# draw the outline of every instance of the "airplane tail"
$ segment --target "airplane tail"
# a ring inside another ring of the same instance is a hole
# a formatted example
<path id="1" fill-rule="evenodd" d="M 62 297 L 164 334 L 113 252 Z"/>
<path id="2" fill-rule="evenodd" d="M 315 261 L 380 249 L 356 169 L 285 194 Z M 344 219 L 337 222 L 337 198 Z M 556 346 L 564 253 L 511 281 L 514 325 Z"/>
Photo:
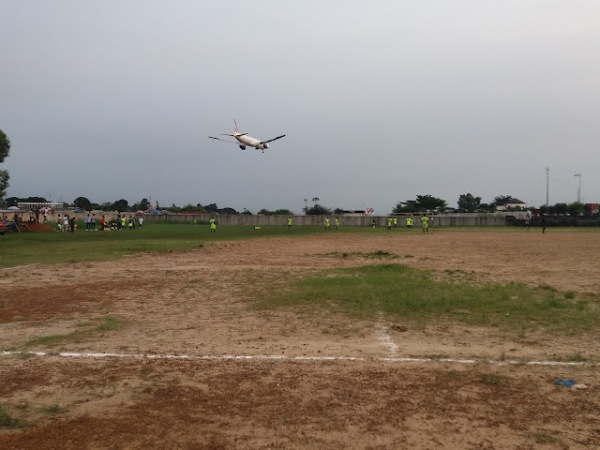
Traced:
<path id="1" fill-rule="evenodd" d="M 240 134 L 235 118 L 234 120 L 234 133 L 236 134 Z"/>

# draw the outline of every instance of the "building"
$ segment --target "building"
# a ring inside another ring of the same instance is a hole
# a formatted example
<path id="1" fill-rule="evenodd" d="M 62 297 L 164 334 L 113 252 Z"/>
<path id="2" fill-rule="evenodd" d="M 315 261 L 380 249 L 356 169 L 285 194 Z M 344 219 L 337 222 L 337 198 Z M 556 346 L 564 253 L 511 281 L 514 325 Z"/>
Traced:
<path id="1" fill-rule="evenodd" d="M 521 200 L 520 200 L 516 198 L 512 198 L 504 204 L 500 204 L 496 205 L 496 211 L 522 211 L 527 209 L 527 204 Z"/>

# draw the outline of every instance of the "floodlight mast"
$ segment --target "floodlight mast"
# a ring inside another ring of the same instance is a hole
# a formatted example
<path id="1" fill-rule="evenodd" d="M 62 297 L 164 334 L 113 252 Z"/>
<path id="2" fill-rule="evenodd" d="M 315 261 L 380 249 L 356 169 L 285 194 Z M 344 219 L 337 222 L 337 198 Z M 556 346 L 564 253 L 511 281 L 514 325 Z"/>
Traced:
<path id="1" fill-rule="evenodd" d="M 574 174 L 575 177 L 578 177 L 579 181 L 577 193 L 577 203 L 581 203 L 581 173 Z"/>
<path id="2" fill-rule="evenodd" d="M 547 211 L 549 207 L 549 174 L 550 170 L 547 166 L 546 169 L 546 207 Z"/>

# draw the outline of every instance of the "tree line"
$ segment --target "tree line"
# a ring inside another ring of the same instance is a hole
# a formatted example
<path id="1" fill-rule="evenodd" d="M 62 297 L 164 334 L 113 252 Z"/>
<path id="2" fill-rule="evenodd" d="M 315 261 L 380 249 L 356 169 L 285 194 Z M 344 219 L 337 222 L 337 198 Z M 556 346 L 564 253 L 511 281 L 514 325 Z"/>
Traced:
<path id="1" fill-rule="evenodd" d="M 130 205 L 126 199 L 120 199 L 113 202 L 95 203 L 85 197 L 81 196 L 66 206 L 84 211 L 98 210 L 103 211 L 135 212 L 140 211 L 155 211 L 169 213 L 197 213 L 245 215 L 253 215 L 247 208 L 240 212 L 230 207 L 221 208 L 215 203 L 205 204 L 188 204 L 181 207 L 174 204 L 168 207 L 160 207 L 157 202 L 153 205 L 146 198 Z M 459 208 L 449 208 L 445 200 L 429 195 L 417 195 L 416 198 L 397 203 L 391 212 L 396 214 L 407 213 L 438 212 L 455 212 L 478 213 L 495 212 L 497 206 L 510 204 L 515 199 L 509 195 L 502 195 L 495 197 L 492 203 L 483 203 L 480 198 L 468 193 L 460 195 L 457 203 Z M 588 214 L 583 203 L 573 202 L 575 203 L 558 203 L 548 207 L 544 206 L 534 209 L 546 214 L 569 215 Z M 318 203 L 321 199 L 313 198 L 313 206 L 306 205 L 303 209 L 304 215 L 340 215 L 345 211 L 340 208 L 329 208 Z M 42 197 L 30 197 L 24 198 L 10 197 L 5 199 L 4 207 L 16 206 L 20 202 L 46 203 L 46 199 Z M 260 215 L 295 215 L 291 210 L 284 208 L 270 210 L 263 208 L 256 213 Z M 519 210 L 523 208 L 512 208 Z"/>

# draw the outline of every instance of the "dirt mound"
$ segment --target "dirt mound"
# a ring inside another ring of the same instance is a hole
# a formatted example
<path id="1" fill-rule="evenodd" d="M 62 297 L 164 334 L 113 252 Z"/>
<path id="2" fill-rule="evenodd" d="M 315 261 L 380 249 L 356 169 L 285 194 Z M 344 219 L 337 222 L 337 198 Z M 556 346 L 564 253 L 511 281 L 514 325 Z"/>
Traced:
<path id="1" fill-rule="evenodd" d="M 26 224 L 25 222 L 26 227 L 25 230 L 27 230 L 37 232 L 45 232 L 52 231 L 54 230 L 52 226 L 45 224 L 34 222 L 27 222 Z"/>

